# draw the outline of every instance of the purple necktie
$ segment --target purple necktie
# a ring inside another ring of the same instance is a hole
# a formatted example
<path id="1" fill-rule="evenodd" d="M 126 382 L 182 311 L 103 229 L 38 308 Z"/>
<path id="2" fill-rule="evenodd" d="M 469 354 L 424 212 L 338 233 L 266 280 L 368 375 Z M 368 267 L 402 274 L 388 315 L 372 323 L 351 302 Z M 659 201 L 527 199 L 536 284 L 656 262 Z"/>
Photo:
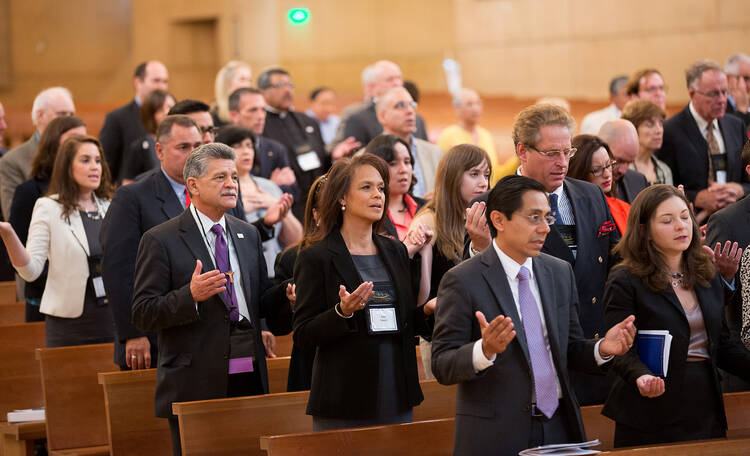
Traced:
<path id="1" fill-rule="evenodd" d="M 554 370 L 550 354 L 547 349 L 543 333 L 543 328 L 538 306 L 529 286 L 529 270 L 522 265 L 517 276 L 519 281 L 518 296 L 525 335 L 531 361 L 537 407 L 547 418 L 551 418 L 557 408 L 559 403 Z"/>
<path id="2" fill-rule="evenodd" d="M 212 226 L 211 231 L 216 235 L 215 246 L 215 256 L 217 268 L 223 273 L 231 272 L 227 277 L 226 289 L 225 294 L 227 306 L 229 307 L 231 321 L 239 321 L 239 316 L 238 305 L 236 295 L 234 291 L 233 275 L 229 263 L 229 256 L 228 247 L 223 235 L 223 228 L 219 223 Z"/>

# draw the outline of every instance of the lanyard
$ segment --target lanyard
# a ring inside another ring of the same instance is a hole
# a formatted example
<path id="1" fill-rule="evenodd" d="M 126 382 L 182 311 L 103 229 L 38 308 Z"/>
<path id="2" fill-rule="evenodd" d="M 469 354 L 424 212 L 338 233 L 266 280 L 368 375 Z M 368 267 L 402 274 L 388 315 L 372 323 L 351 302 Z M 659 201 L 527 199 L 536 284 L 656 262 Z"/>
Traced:
<path id="1" fill-rule="evenodd" d="M 228 278 L 229 282 L 226 287 L 227 298 L 229 299 L 229 304 L 231 304 L 231 299 L 234 289 L 234 281 L 233 276 L 234 272 L 231 263 L 231 256 L 229 253 L 229 242 L 231 242 L 231 237 L 229 234 L 229 228 L 227 223 L 227 227 L 225 230 L 226 235 L 228 271 L 222 273 Z M 215 267 L 218 269 L 218 261 L 215 254 L 215 243 L 212 251 L 203 222 L 194 205 L 192 207 L 196 218 L 200 226 L 202 236 L 208 248 L 210 254 L 214 262 Z"/>

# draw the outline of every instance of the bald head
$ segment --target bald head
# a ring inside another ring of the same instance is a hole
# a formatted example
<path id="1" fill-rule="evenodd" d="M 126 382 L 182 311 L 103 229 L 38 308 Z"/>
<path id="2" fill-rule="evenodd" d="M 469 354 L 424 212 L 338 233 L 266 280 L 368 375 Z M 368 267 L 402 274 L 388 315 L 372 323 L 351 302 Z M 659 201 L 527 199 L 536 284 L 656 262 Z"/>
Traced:
<path id="1" fill-rule="evenodd" d="M 613 156 L 618 164 L 613 168 L 614 180 L 620 180 L 627 171 L 628 166 L 635 161 L 639 148 L 638 136 L 637 131 L 631 122 L 623 119 L 616 119 L 605 122 L 599 130 L 598 136 L 609 145 Z"/>
<path id="2" fill-rule="evenodd" d="M 363 76 L 363 80 L 366 92 L 372 97 L 376 98 L 380 97 L 390 89 L 403 86 L 402 72 L 399 66 L 393 62 L 385 60 L 380 60 L 370 66 Z"/>
<path id="3" fill-rule="evenodd" d="M 478 94 L 475 90 L 468 88 L 462 88 L 454 99 L 454 105 L 459 122 L 463 127 L 472 130 L 479 121 L 482 111 L 482 102 Z"/>

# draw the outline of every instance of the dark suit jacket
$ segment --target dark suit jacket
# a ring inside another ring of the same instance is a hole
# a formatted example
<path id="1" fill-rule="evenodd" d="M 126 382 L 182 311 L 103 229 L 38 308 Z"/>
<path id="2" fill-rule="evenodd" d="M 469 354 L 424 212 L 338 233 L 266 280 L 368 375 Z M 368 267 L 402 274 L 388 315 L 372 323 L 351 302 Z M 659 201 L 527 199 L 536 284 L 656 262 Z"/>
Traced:
<path id="1" fill-rule="evenodd" d="M 726 108 L 726 114 L 734 116 L 742 120 L 746 128 L 750 127 L 750 112 L 742 113 L 738 111 L 733 104 L 733 103 L 728 100 Z"/>
<path id="2" fill-rule="evenodd" d="M 28 233 L 34 207 L 37 200 L 46 194 L 49 186 L 49 181 L 42 181 L 32 178 L 17 187 L 13 197 L 10 219 L 8 221 L 13 227 L 20 241 L 25 245 L 27 241 Z M 45 286 L 47 278 L 48 266 L 45 264 L 45 269 L 39 277 L 32 282 L 26 282 L 24 295 L 26 298 L 41 299 Z"/>
<path id="3" fill-rule="evenodd" d="M 101 228 L 100 241 L 103 250 L 102 265 L 102 276 L 112 312 L 116 330 L 114 359 L 116 364 L 126 367 L 125 354 L 125 344 L 127 339 L 148 336 L 151 343 L 152 367 L 156 367 L 157 357 L 157 343 L 155 334 L 147 334 L 137 329 L 131 322 L 131 310 L 137 249 L 142 236 L 146 231 L 183 213 L 182 206 L 163 173 L 158 169 L 130 185 L 119 187 L 115 193 Z M 236 208 L 228 213 L 235 216 L 242 215 L 242 210 Z"/>
<path id="4" fill-rule="evenodd" d="M 228 376 L 230 327 L 229 314 L 223 293 L 196 304 L 190 292 L 190 282 L 197 260 L 212 268 L 213 261 L 192 214 L 186 210 L 181 215 L 147 231 L 143 236 L 138 249 L 132 314 L 135 326 L 145 332 L 158 330 L 159 357 L 155 402 L 156 415 L 160 417 L 172 417 L 172 403 L 226 397 Z M 291 308 L 287 306 L 275 306 L 264 293 L 271 285 L 268 278 L 259 235 L 254 227 L 228 214 L 225 216 L 227 231 L 236 248 L 243 289 L 251 321 L 255 325 L 254 358 L 264 390 L 268 393 L 268 382 L 264 348 L 261 339 L 259 324 L 263 317 L 275 334 L 287 334 L 291 329 Z"/>
<path id="5" fill-rule="evenodd" d="M 681 304 L 671 288 L 660 293 L 651 292 L 640 279 L 624 268 L 617 268 L 609 277 L 605 299 L 607 325 L 612 326 L 631 314 L 635 316 L 638 330 L 669 330 L 673 338 L 670 350 L 668 374 L 665 380 L 665 393 L 657 398 L 644 398 L 639 394 L 635 380 L 642 375 L 652 374 L 639 359 L 637 341 L 628 353 L 612 360 L 612 369 L 618 376 L 602 413 L 616 421 L 644 431 L 659 429 L 662 425 L 672 423 L 682 415 L 683 398 L 691 394 L 690 385 L 684 384 L 690 333 L 690 327 Z M 703 315 L 705 327 L 708 334 L 710 361 L 714 369 L 714 387 L 712 392 L 723 417 L 724 413 L 719 380 L 715 370 L 717 366 L 745 379 L 750 379 L 750 354 L 738 340 L 730 340 L 729 334 L 723 314 L 724 288 L 717 273 L 708 287 L 696 286 L 695 291 Z"/>
<path id="6" fill-rule="evenodd" d="M 146 130 L 141 121 L 140 107 L 133 99 L 131 102 L 123 106 L 112 111 L 106 115 L 99 137 L 111 174 L 115 180 L 119 180 L 121 167 L 124 159 L 125 149 L 135 140 L 147 134 Z"/>
<path id="7" fill-rule="evenodd" d="M 316 416 L 347 419 L 372 418 L 377 408 L 379 338 L 368 335 L 365 312 L 355 312 L 352 318 L 344 319 L 335 312 L 334 307 L 339 301 L 339 286 L 343 284 L 350 293 L 363 282 L 339 231 L 335 230 L 326 239 L 298 253 L 293 279 L 298 287 L 294 318 L 294 343 L 303 348 L 317 346 L 311 389 L 307 413 Z M 423 396 L 418 380 L 414 335 L 418 333 L 429 333 L 429 324 L 421 309 L 416 307 L 414 287 L 418 282 L 413 281 L 411 265 L 404 245 L 397 241 L 378 235 L 372 235 L 378 252 L 389 273 L 397 294 L 397 314 L 401 331 L 397 338 L 402 362 L 394 366 L 396 373 L 405 380 L 407 406 L 412 407 L 422 402 Z"/>
<path id="8" fill-rule="evenodd" d="M 290 154 L 284 144 L 269 138 L 258 136 L 256 140 L 255 148 L 256 152 L 252 174 L 258 176 L 270 179 L 271 174 L 276 168 L 290 167 Z M 295 201 L 305 196 L 300 194 L 299 187 L 296 182 L 291 185 L 279 186 L 283 191 L 292 195 Z"/>
<path id="9" fill-rule="evenodd" d="M 706 245 L 712 248 L 719 242 L 723 245 L 727 240 L 738 243 L 739 248 L 746 249 L 750 244 L 750 200 L 749 196 L 744 198 L 716 212 L 710 216 L 706 231 Z M 738 270 L 734 282 L 736 290 L 731 299 L 731 303 L 726 309 L 725 315 L 730 329 L 739 332 L 742 324 L 741 312 L 742 308 L 742 282 Z"/>
<path id="10" fill-rule="evenodd" d="M 664 124 L 664 137 L 661 149 L 656 152 L 657 157 L 664 161 L 671 169 L 673 174 L 674 185 L 684 185 L 686 195 L 690 201 L 694 201 L 696 195 L 699 191 L 708 187 L 708 146 L 699 129 L 697 124 L 687 105 L 683 110 L 666 120 Z M 743 146 L 747 140 L 744 124 L 737 117 L 725 115 L 718 121 L 724 143 L 728 162 L 727 181 L 741 183 L 746 193 L 750 192 L 750 183 L 741 161 L 741 153 Z"/>
<path id="11" fill-rule="evenodd" d="M 644 175 L 636 171 L 629 169 L 617 184 L 617 198 L 630 204 L 642 190 L 649 186 L 647 179 Z"/>
<path id="12" fill-rule="evenodd" d="M 515 454 L 528 447 L 532 424 L 531 408 L 533 389 L 533 377 L 526 338 L 505 272 L 495 249 L 491 246 L 477 256 L 461 263 L 445 274 L 439 289 L 435 328 L 432 341 L 432 371 L 441 384 L 457 384 L 454 455 Z M 585 435 L 577 400 L 568 375 L 568 367 L 592 372 L 598 371 L 594 355 L 594 340 L 584 340 L 577 313 L 578 301 L 575 276 L 569 264 L 545 254 L 533 259 L 533 269 L 540 293 L 552 356 L 562 391 L 560 411 L 573 441 L 584 441 Z M 472 356 L 474 343 L 481 338 L 481 331 L 475 316 L 475 311 L 482 311 L 489 322 L 500 314 L 512 318 L 517 335 L 490 367 L 478 373 L 474 371 Z"/>
<path id="13" fill-rule="evenodd" d="M 375 108 L 375 103 L 371 102 L 362 110 L 353 114 L 345 120 L 343 139 L 353 136 L 358 141 L 365 147 L 372 139 L 382 133 L 383 129 L 378 120 Z M 413 136 L 427 141 L 426 127 L 423 118 L 417 113 L 416 129 Z"/>
<path id="14" fill-rule="evenodd" d="M 160 162 L 155 151 L 155 139 L 151 134 L 147 134 L 130 143 L 124 150 L 123 160 L 120 170 L 120 179 L 130 179 L 135 180 L 137 176 L 143 173 L 160 167 Z"/>

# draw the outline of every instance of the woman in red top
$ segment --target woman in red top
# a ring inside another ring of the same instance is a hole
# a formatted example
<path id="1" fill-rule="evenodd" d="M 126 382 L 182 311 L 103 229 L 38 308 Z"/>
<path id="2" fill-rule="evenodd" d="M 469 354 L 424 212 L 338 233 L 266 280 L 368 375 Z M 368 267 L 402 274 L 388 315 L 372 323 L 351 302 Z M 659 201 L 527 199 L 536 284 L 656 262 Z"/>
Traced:
<path id="1" fill-rule="evenodd" d="M 627 218 L 630 210 L 629 204 L 614 197 L 616 183 L 613 178 L 613 168 L 616 163 L 608 145 L 597 136 L 582 134 L 573 138 L 572 147 L 577 149 L 576 153 L 570 160 L 567 176 L 572 178 L 590 182 L 600 187 L 605 194 L 611 214 L 621 235 L 626 233 Z"/>

